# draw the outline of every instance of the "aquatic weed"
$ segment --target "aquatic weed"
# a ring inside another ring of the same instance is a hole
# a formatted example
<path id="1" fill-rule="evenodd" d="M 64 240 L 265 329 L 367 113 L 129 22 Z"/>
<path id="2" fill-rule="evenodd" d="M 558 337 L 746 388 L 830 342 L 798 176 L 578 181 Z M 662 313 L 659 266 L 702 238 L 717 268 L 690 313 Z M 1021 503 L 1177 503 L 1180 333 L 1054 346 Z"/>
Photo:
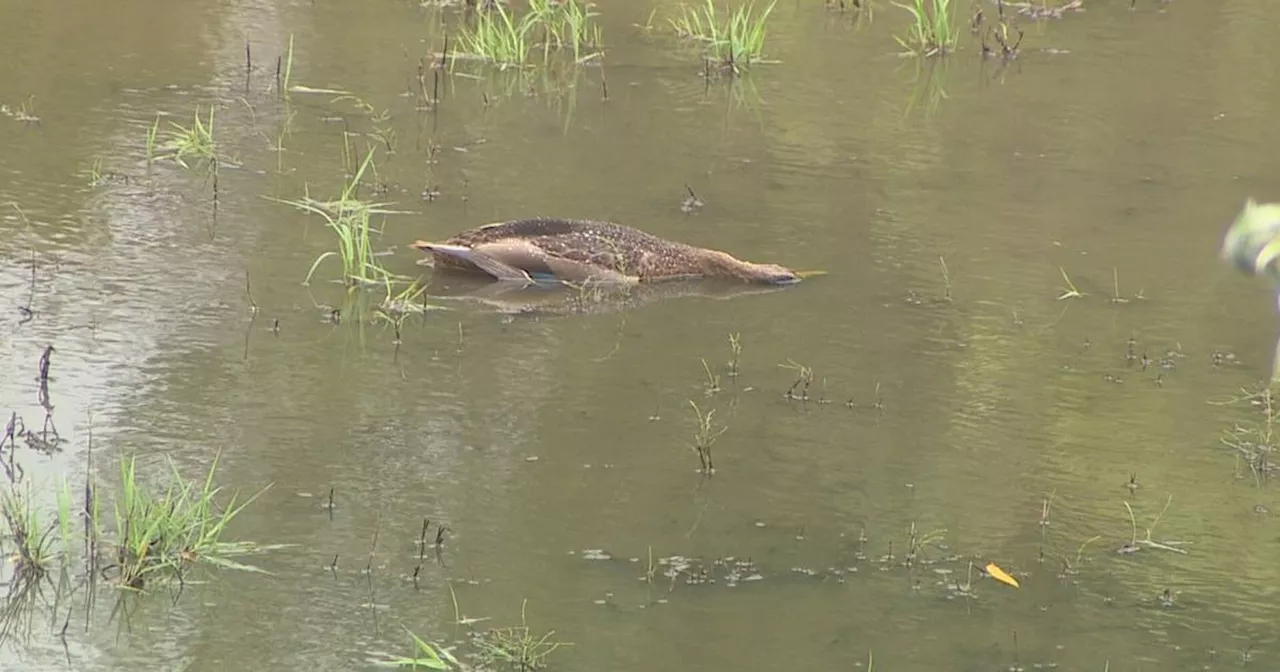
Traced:
<path id="1" fill-rule="evenodd" d="M 572 644 L 553 640 L 555 631 L 551 630 L 540 636 L 534 636 L 527 624 L 526 615 L 527 599 L 522 603 L 521 626 L 489 629 L 476 635 L 473 641 L 478 650 L 482 666 L 490 669 L 499 664 L 504 664 L 516 670 L 534 670 L 546 667 L 548 657 L 562 646 L 568 646 Z"/>
<path id="2" fill-rule="evenodd" d="M 172 128 L 167 141 L 162 148 L 167 151 L 167 156 L 187 169 L 191 167 L 183 157 L 193 157 L 198 162 L 203 161 L 210 169 L 217 171 L 217 147 L 214 136 L 214 107 L 210 106 L 207 121 L 201 119 L 199 107 L 195 111 L 192 125 L 188 127 L 175 122 L 170 122 Z M 154 132 L 149 138 L 149 148 L 154 140 Z"/>
<path id="3" fill-rule="evenodd" d="M 529 13 L 525 19 L 531 28 L 541 28 L 544 38 L 543 42 L 544 60 L 549 58 L 552 49 L 572 49 L 574 62 L 581 62 L 598 54 L 602 41 L 601 27 L 593 20 L 599 13 L 591 11 L 594 4 L 582 0 L 529 0 Z"/>
<path id="4" fill-rule="evenodd" d="M 491 10 L 477 12 L 474 27 L 465 29 L 459 35 L 462 50 L 471 56 L 494 63 L 503 68 L 522 65 L 527 61 L 530 50 L 528 34 L 534 23 L 528 20 L 516 21 L 513 15 L 498 2 Z"/>
<path id="5" fill-rule="evenodd" d="M 929 57 L 946 54 L 954 50 L 958 39 L 959 30 L 954 20 L 954 12 L 952 0 L 913 0 L 911 5 L 895 2 L 893 4 L 909 12 L 912 16 L 913 22 L 905 37 L 894 35 L 895 40 L 906 50 L 907 54 Z"/>
<path id="6" fill-rule="evenodd" d="M 536 38 L 540 35 L 544 61 L 550 60 L 553 52 L 564 50 L 572 53 L 574 62 L 579 63 L 598 55 L 602 39 L 602 31 L 594 19 L 598 14 L 590 9 L 595 5 L 582 0 L 530 0 L 528 13 L 518 18 L 500 3 L 496 3 L 489 9 L 476 12 L 475 26 L 463 29 L 459 36 L 462 52 L 469 56 L 495 64 L 502 68 L 523 66 L 527 63 Z"/>
<path id="7" fill-rule="evenodd" d="M 707 0 L 700 9 L 682 5 L 679 17 L 668 19 L 677 36 L 683 39 L 705 43 L 707 56 L 718 63 L 734 68 L 762 61 L 767 29 L 767 20 L 776 5 L 775 0 L 757 14 L 753 1 L 728 11 L 728 16 L 718 15 L 714 0 Z"/>
<path id="8" fill-rule="evenodd" d="M 462 669 L 462 664 L 446 649 L 430 644 L 419 637 L 407 628 L 403 628 L 410 637 L 413 645 L 413 654 L 406 658 L 390 658 L 378 662 L 382 666 L 420 668 L 439 670 Z"/>
<path id="9" fill-rule="evenodd" d="M 384 203 L 370 203 L 357 198 L 356 193 L 366 171 L 373 165 L 374 149 L 371 148 L 355 173 L 345 185 L 338 200 L 322 201 L 311 198 L 308 188 L 301 199 L 289 200 L 267 198 L 321 216 L 337 237 L 338 249 L 321 254 L 315 259 L 306 276 L 303 284 L 309 284 L 317 268 L 325 259 L 336 256 L 341 260 L 343 280 L 348 283 L 374 283 L 384 278 L 388 272 L 378 263 L 371 241 L 371 219 L 374 214 L 393 214 L 390 210 L 383 209 Z"/>
<path id="10" fill-rule="evenodd" d="M 728 426 L 716 428 L 713 419 L 715 409 L 710 410 L 704 413 L 694 401 L 689 400 L 689 404 L 694 410 L 698 425 L 695 432 L 693 450 L 698 455 L 700 462 L 700 473 L 710 475 L 714 473 L 715 469 L 712 456 L 712 447 L 716 440 L 728 430 Z"/>
<path id="11" fill-rule="evenodd" d="M 166 575 L 181 581 L 185 567 L 200 563 L 233 569 L 262 572 L 258 568 L 231 560 L 231 556 L 242 554 L 255 549 L 252 544 L 222 541 L 222 535 L 228 523 L 263 492 L 265 488 L 237 505 L 235 494 L 225 507 L 214 503 L 223 488 L 214 486 L 213 479 L 219 459 L 215 457 L 203 482 L 185 480 L 171 460 L 168 483 L 158 488 L 139 482 L 134 458 L 120 461 L 120 491 L 114 503 L 116 555 L 113 567 L 122 585 L 141 590 L 153 576 Z"/>
<path id="12" fill-rule="evenodd" d="M 15 577 L 28 578 L 39 578 L 51 570 L 59 555 L 54 548 L 52 534 L 60 528 L 59 521 L 45 522 L 38 511 L 32 507 L 29 484 L 24 492 L 15 484 L 0 494 L 0 515 L 3 519 L 13 551 L 10 557 L 14 564 L 13 572 Z"/>

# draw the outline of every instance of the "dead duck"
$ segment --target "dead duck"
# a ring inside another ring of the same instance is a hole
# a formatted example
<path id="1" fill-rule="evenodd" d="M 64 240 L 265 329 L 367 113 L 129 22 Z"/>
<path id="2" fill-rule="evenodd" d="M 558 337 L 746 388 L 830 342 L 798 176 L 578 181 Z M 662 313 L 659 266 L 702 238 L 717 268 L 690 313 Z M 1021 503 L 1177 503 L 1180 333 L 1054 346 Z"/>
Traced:
<path id="1" fill-rule="evenodd" d="M 430 253 L 435 268 L 487 274 L 499 280 L 529 283 L 548 281 L 579 283 L 586 281 L 631 284 L 698 278 L 725 278 L 749 283 L 779 285 L 792 284 L 813 273 L 800 273 L 779 265 L 744 261 L 725 252 L 667 240 L 630 227 L 603 221 L 554 218 L 533 218 L 492 223 L 461 232 L 443 242 L 415 241 L 410 247 Z"/>

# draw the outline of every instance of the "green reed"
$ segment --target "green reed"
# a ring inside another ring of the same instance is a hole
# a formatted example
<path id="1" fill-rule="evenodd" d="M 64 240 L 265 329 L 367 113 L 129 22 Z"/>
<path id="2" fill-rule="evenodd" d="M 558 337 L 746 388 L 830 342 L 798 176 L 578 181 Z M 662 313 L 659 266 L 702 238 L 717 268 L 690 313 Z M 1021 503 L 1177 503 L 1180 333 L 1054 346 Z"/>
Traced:
<path id="1" fill-rule="evenodd" d="M 905 37 L 895 35 L 895 40 L 910 54 L 929 57 L 948 53 L 954 50 L 959 36 L 959 25 L 955 22 L 953 0 L 913 0 L 911 5 L 896 2 L 892 3 L 912 14 L 913 22 Z"/>
<path id="2" fill-rule="evenodd" d="M 706 0 L 705 4 L 698 8 L 682 6 L 680 16 L 668 20 L 677 35 L 684 39 L 704 43 L 709 57 L 726 64 L 744 65 L 762 60 L 767 30 L 767 20 L 776 5 L 776 0 L 757 13 L 754 3 L 748 3 L 730 10 L 725 14 L 718 14 L 714 0 Z"/>
<path id="3" fill-rule="evenodd" d="M 311 198 L 309 188 L 301 199 L 287 200 L 271 199 L 321 216 L 337 239 L 337 250 L 325 252 L 315 259 L 303 283 L 309 284 L 319 265 L 331 256 L 341 260 L 343 280 L 349 284 L 374 284 L 386 278 L 387 272 L 377 260 L 371 237 L 373 215 L 392 213 L 381 207 L 387 204 L 366 202 L 357 198 L 357 191 L 366 171 L 373 167 L 374 148 L 370 148 L 359 168 L 345 185 L 338 200 L 322 201 Z"/>
<path id="4" fill-rule="evenodd" d="M 529 33 L 534 24 L 527 16 L 524 20 L 517 21 L 511 12 L 500 3 L 496 3 L 493 9 L 477 12 L 474 27 L 465 29 L 459 34 L 460 47 L 463 52 L 480 59 L 497 64 L 502 67 L 523 65 L 527 61 L 530 51 Z"/>
<path id="5" fill-rule="evenodd" d="M 150 127 L 146 139 L 146 155 L 148 168 L 150 168 L 154 158 L 156 139 L 158 134 L 160 121 L 160 115 L 158 115 Z"/>
<path id="6" fill-rule="evenodd" d="M 527 63 L 539 38 L 544 61 L 549 60 L 554 52 L 572 53 L 574 62 L 581 62 L 598 55 L 603 33 L 594 19 L 599 15 L 591 10 L 586 0 L 530 0 L 527 12 L 521 18 L 498 2 L 492 9 L 477 12 L 474 27 L 465 28 L 459 36 L 461 52 L 474 58 L 493 63 L 502 67 L 521 66 Z"/>
<path id="7" fill-rule="evenodd" d="M 544 60 L 548 59 L 553 49 L 571 50 L 576 63 L 597 55 L 602 42 L 602 30 L 594 20 L 599 14 L 592 11 L 585 0 L 530 0 L 529 7 L 530 14 L 525 17 L 531 26 L 541 28 L 544 38 L 543 42 Z"/>
<path id="8" fill-rule="evenodd" d="M 289 90 L 294 57 L 294 36 L 291 32 L 285 59 L 283 74 L 283 81 L 280 85 L 280 94 L 286 101 L 289 97 Z"/>

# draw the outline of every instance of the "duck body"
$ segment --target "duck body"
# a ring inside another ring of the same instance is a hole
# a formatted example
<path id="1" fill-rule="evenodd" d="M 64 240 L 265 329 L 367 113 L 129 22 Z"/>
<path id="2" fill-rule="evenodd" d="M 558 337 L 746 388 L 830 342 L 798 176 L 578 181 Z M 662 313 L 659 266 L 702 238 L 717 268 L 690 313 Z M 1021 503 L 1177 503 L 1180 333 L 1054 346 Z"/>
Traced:
<path id="1" fill-rule="evenodd" d="M 490 275 L 498 280 L 531 283 L 543 281 L 579 283 L 588 281 L 627 284 L 647 283 L 690 278 L 723 278 L 758 284 L 791 284 L 800 280 L 800 274 L 782 266 L 743 261 L 725 252 L 667 240 L 630 227 L 602 221 L 542 217 L 492 223 L 461 232 L 441 243 L 418 240 L 410 246 L 429 253 L 436 268 Z"/>

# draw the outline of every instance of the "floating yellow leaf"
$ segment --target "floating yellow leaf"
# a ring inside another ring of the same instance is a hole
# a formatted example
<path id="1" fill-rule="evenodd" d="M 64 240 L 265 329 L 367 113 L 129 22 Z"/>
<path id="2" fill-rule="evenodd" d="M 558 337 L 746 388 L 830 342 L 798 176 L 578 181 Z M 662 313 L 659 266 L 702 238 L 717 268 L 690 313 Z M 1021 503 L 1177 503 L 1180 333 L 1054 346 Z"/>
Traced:
<path id="1" fill-rule="evenodd" d="M 988 563 L 984 570 L 992 577 L 1001 582 L 1012 586 L 1016 588 L 1020 587 L 1018 581 L 994 563 Z"/>

